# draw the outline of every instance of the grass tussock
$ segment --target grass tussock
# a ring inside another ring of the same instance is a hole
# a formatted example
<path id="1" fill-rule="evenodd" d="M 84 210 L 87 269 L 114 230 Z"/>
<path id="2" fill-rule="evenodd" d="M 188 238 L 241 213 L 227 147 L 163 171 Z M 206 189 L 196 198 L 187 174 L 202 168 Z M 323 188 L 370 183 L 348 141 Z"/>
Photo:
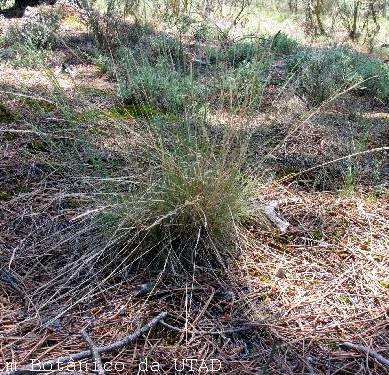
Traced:
<path id="1" fill-rule="evenodd" d="M 255 213 L 252 208 L 253 194 L 250 181 L 244 171 L 244 149 L 235 149 L 227 142 L 217 146 L 191 130 L 188 135 L 183 130 L 180 136 L 174 139 L 174 148 L 163 140 L 154 144 L 147 151 L 149 159 L 153 161 L 151 167 L 152 173 L 146 185 L 128 194 L 123 194 L 105 210 L 100 218 L 104 224 L 104 231 L 107 235 L 114 234 L 111 238 L 112 246 L 104 251 L 111 253 L 110 257 L 114 265 L 122 263 L 121 269 L 132 266 L 140 262 L 152 268 L 168 267 L 171 271 L 180 272 L 192 269 L 197 266 L 204 266 L 210 268 L 224 268 L 239 254 L 239 233 L 241 224 Z"/>

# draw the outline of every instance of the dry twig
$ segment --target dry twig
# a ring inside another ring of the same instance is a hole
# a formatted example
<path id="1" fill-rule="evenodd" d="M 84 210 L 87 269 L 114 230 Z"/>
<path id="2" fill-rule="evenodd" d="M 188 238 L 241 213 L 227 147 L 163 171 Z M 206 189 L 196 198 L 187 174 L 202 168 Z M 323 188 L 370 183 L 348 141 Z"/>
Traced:
<path id="1" fill-rule="evenodd" d="M 362 345 L 350 343 L 351 342 L 345 342 L 341 344 L 340 343 L 340 347 L 357 351 L 361 353 L 365 354 L 373 359 L 377 362 L 385 366 L 389 366 L 389 360 L 378 353 L 367 347 Z"/>
<path id="2" fill-rule="evenodd" d="M 290 224 L 286 221 L 281 218 L 275 211 L 278 205 L 278 201 L 272 201 L 264 207 L 263 211 L 266 216 L 280 231 L 283 235 L 286 231 Z"/>
<path id="3" fill-rule="evenodd" d="M 105 373 L 102 362 L 100 354 L 98 350 L 98 348 L 85 329 L 84 328 L 81 332 L 85 340 L 88 344 L 92 353 L 95 364 L 95 368 L 98 375 L 104 375 Z"/>

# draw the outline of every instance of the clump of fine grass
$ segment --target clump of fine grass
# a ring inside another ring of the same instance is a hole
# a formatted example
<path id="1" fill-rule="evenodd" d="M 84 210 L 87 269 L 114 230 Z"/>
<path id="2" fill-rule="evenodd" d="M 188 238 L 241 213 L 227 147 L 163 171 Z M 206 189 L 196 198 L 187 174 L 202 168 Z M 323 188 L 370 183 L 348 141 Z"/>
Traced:
<path id="1" fill-rule="evenodd" d="M 77 284 L 77 289 L 71 288 L 76 298 L 87 294 L 96 282 L 111 281 L 138 270 L 167 271 L 174 273 L 189 272 L 198 267 L 216 272 L 223 271 L 240 253 L 244 223 L 256 213 L 253 208 L 253 190 L 251 182 L 244 170 L 246 145 L 235 136 L 227 134 L 222 138 L 208 132 L 200 125 L 196 126 L 181 126 L 171 129 L 172 124 L 160 131 L 150 128 L 150 134 L 142 133 L 142 140 L 137 149 L 137 157 L 147 163 L 143 172 L 132 177 L 125 190 L 122 181 L 119 191 L 112 187 L 96 201 L 97 207 L 81 215 L 85 227 L 80 228 L 82 248 L 75 260 L 66 264 L 56 279 L 66 276 L 66 286 Z"/>
<path id="2" fill-rule="evenodd" d="M 203 137 L 193 133 L 184 137 L 183 132 L 175 139 L 174 148 L 162 140 L 155 143 L 149 152 L 154 165 L 152 175 L 144 188 L 128 194 L 123 194 L 113 208 L 103 213 L 109 233 L 115 232 L 119 241 L 114 241 L 117 257 L 113 260 L 113 264 L 122 263 L 127 266 L 140 261 L 143 265 L 158 266 L 168 266 L 175 270 L 190 270 L 196 265 L 215 267 L 225 266 L 237 253 L 239 239 L 238 228 L 244 220 L 252 214 L 250 206 L 251 198 L 250 184 L 242 169 L 243 152 L 241 148 L 233 150 L 224 140 L 223 145 L 215 146 Z"/>

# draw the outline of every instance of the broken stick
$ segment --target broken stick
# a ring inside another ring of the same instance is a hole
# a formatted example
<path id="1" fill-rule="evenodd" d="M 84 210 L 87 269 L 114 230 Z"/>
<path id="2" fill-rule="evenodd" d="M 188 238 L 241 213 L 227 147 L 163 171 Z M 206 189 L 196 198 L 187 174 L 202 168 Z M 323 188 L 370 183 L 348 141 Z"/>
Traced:
<path id="1" fill-rule="evenodd" d="M 381 364 L 389 367 L 389 360 L 378 353 L 367 347 L 362 345 L 350 343 L 351 342 L 345 342 L 340 344 L 340 347 L 347 349 L 351 349 L 359 352 L 365 354 L 373 359 L 377 362 Z"/>
<path id="2" fill-rule="evenodd" d="M 0 375 L 29 375 L 33 373 L 37 373 L 56 370 L 56 371 L 60 370 L 60 367 L 69 363 L 74 362 L 93 357 L 92 350 L 86 350 L 67 356 L 60 357 L 46 362 L 34 363 L 29 366 L 7 372 L 0 372 Z M 97 352 L 100 354 L 113 352 L 121 349 L 127 346 L 152 328 L 167 316 L 167 312 L 162 312 L 145 325 L 126 337 L 111 344 L 97 348 Z"/>
<path id="3" fill-rule="evenodd" d="M 95 364 L 96 373 L 99 375 L 105 375 L 105 373 L 100 354 L 98 350 L 98 348 L 85 329 L 84 328 L 81 332 L 85 340 L 88 344 L 92 353 L 92 354 Z"/>
<path id="4" fill-rule="evenodd" d="M 263 209 L 263 211 L 266 217 L 279 229 L 282 234 L 286 233 L 287 230 L 290 225 L 290 223 L 283 219 L 277 214 L 276 209 L 278 206 L 278 201 L 271 201 L 270 203 L 266 205 Z"/>

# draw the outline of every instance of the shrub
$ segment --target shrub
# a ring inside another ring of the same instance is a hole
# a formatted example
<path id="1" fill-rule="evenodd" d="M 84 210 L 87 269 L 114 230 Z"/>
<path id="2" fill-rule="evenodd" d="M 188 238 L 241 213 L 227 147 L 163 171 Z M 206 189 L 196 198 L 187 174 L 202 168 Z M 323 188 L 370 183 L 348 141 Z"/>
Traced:
<path id="1" fill-rule="evenodd" d="M 205 22 L 198 22 L 200 23 L 194 25 L 193 30 L 193 38 L 198 42 L 210 42 L 217 39 L 218 33 L 217 28 L 213 27 Z"/>
<path id="2" fill-rule="evenodd" d="M 156 63 L 152 64 L 146 59 L 136 61 L 131 51 L 126 49 L 121 51 L 121 59 L 117 66 L 119 70 L 117 74 L 120 96 L 129 104 L 133 104 L 146 103 L 157 107 L 163 111 L 176 112 L 182 111 L 186 108 L 195 106 L 204 96 L 204 88 L 194 81 L 191 76 L 185 74 L 175 69 L 175 67 L 165 59 L 159 59 Z"/>
<path id="3" fill-rule="evenodd" d="M 13 25 L 9 27 L 3 39 L 2 43 L 4 47 L 9 47 L 10 55 L 15 63 L 27 66 L 34 65 L 42 61 L 53 47 L 56 41 L 56 34 L 60 27 L 60 23 L 64 13 L 58 8 L 40 10 L 36 15 L 19 26 Z"/>
<path id="4" fill-rule="evenodd" d="M 130 11 L 131 5 L 127 4 L 130 8 L 123 9 L 120 2 L 109 2 L 109 6 L 100 8 L 95 1 L 90 2 L 85 0 L 80 0 L 79 5 L 82 9 L 82 21 L 92 34 L 95 44 L 100 51 L 110 53 L 120 46 L 137 45 L 142 38 L 153 33 L 153 28 L 148 24 L 141 24 L 135 16 L 135 22 L 131 24 L 123 16 L 123 12 Z"/>
<path id="5" fill-rule="evenodd" d="M 102 54 L 99 50 L 95 50 L 93 54 L 90 58 L 94 65 L 96 65 L 103 74 L 106 74 L 111 77 L 114 77 L 114 72 L 112 58 L 103 53 Z"/>
<path id="6" fill-rule="evenodd" d="M 389 67 L 379 60 L 369 56 L 361 54 L 353 54 L 353 66 L 355 70 L 363 82 L 362 85 L 368 94 L 376 97 L 386 103 L 389 103 Z"/>
<path id="7" fill-rule="evenodd" d="M 215 90 L 219 98 L 224 105 L 228 105 L 232 104 L 235 109 L 256 109 L 260 104 L 262 96 L 267 80 L 270 64 L 270 58 L 265 58 L 262 60 L 258 60 L 241 63 L 238 67 L 232 67 L 223 71 L 216 84 L 217 88 Z"/>
<path id="8" fill-rule="evenodd" d="M 36 17 L 27 21 L 20 29 L 16 29 L 16 39 L 32 48 L 39 49 L 51 49 L 55 43 L 56 37 L 56 33 L 59 29 L 61 20 L 63 17 L 63 13 L 57 7 L 52 9 L 45 9 L 39 12 Z"/>
<path id="9" fill-rule="evenodd" d="M 91 57 L 92 61 L 102 72 L 114 76 L 114 64 L 121 66 L 121 65 L 130 66 L 131 64 L 138 65 L 144 63 L 151 65 L 163 60 L 171 63 L 173 70 L 175 65 L 180 66 L 182 62 L 182 56 L 180 43 L 174 37 L 163 34 L 157 35 L 146 32 L 135 42 L 128 43 L 128 40 L 123 39 L 120 44 L 123 45 L 110 53 L 104 50 L 97 48 Z"/>
<path id="10" fill-rule="evenodd" d="M 307 49 L 299 52 L 287 59 L 287 67 L 289 71 L 295 71 L 297 88 L 313 105 L 317 105 L 327 100 L 343 89 L 357 81 L 357 75 L 352 66 L 352 58 L 346 50 L 339 48 L 330 48 L 321 50 Z"/>
<path id="11" fill-rule="evenodd" d="M 263 47 L 257 42 L 238 42 L 235 43 L 227 49 L 227 58 L 230 63 L 235 66 L 241 63 L 249 62 L 255 59 L 260 59 L 264 51 Z"/>
<path id="12" fill-rule="evenodd" d="M 359 53 L 347 48 L 328 48 L 321 50 L 304 50 L 299 52 L 287 59 L 287 67 L 289 71 L 295 71 L 297 74 L 297 87 L 310 100 L 315 104 L 319 104 L 328 99 L 341 89 L 360 81 L 365 81 L 361 85 L 369 95 L 376 97 L 384 102 L 389 102 L 389 68 L 381 61 L 372 57 Z"/>
<path id="13" fill-rule="evenodd" d="M 224 61 L 226 58 L 226 54 L 224 50 L 216 46 L 208 45 L 204 47 L 204 50 L 205 58 L 208 64 L 215 64 L 218 62 Z"/>
<path id="14" fill-rule="evenodd" d="M 296 40 L 289 38 L 287 34 L 281 32 L 276 34 L 271 43 L 271 47 L 272 51 L 279 53 L 286 54 L 290 54 L 296 52 L 298 48 L 298 43 Z"/>
<path id="15" fill-rule="evenodd" d="M 161 57 L 161 56 L 168 60 L 178 63 L 181 59 L 181 45 L 177 39 L 173 37 L 168 35 L 160 34 L 161 35 L 152 36 L 147 39 L 147 45 L 141 46 L 143 55 L 147 54 L 149 58 L 155 60 Z"/>

